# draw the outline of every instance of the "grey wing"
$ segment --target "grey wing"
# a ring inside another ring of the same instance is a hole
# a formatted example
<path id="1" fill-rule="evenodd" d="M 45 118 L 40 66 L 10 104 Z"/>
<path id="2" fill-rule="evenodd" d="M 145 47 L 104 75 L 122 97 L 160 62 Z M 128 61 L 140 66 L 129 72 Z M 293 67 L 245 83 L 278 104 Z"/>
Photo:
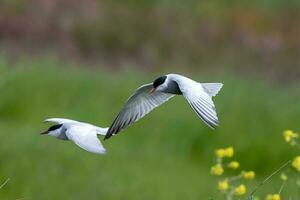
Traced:
<path id="1" fill-rule="evenodd" d="M 215 106 L 212 100 L 210 95 L 205 91 L 201 84 L 195 82 L 195 83 L 180 81 L 178 81 L 179 88 L 180 88 L 184 96 L 194 111 L 195 111 L 199 118 L 201 118 L 209 127 L 213 129 L 219 125 L 219 121 L 217 115 Z"/>
<path id="2" fill-rule="evenodd" d="M 137 89 L 137 91 L 130 97 L 129 98 L 113 122 L 108 131 L 104 139 L 107 139 L 121 131 L 123 129 L 127 127 L 137 121 L 143 117 L 151 111 L 158 106 L 162 104 L 175 95 L 156 91 L 150 94 L 149 93 L 152 88 L 152 84 L 153 83 L 144 85 Z"/>
<path id="3" fill-rule="evenodd" d="M 219 124 L 219 122 L 214 105 L 211 104 L 203 99 L 199 99 L 195 101 L 188 101 L 192 108 L 196 113 L 210 128 L 215 129 Z"/>

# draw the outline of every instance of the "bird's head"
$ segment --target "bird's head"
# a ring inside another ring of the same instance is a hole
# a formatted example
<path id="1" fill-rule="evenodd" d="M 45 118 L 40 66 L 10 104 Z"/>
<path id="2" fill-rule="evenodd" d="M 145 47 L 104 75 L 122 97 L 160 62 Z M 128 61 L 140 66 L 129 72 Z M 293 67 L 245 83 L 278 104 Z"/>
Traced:
<path id="1" fill-rule="evenodd" d="M 153 81 L 153 87 L 151 91 L 149 92 L 152 93 L 155 91 L 161 91 L 167 87 L 166 83 L 167 77 L 168 76 L 163 76 L 159 77 Z"/>
<path id="2" fill-rule="evenodd" d="M 44 135 L 50 135 L 56 137 L 58 135 L 59 135 L 61 127 L 62 127 L 62 124 L 58 124 L 51 126 L 49 129 L 39 134 Z"/>

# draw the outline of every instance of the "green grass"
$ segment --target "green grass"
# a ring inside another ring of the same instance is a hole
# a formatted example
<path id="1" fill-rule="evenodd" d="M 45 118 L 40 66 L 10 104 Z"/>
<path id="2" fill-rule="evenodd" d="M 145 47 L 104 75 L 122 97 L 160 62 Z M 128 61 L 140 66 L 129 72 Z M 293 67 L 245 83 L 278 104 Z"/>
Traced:
<path id="1" fill-rule="evenodd" d="M 181 97 L 176 97 L 115 137 L 103 143 L 108 151 L 105 157 L 85 152 L 70 142 L 60 141 L 50 137 L 42 137 L 37 134 L 48 126 L 41 121 L 49 117 L 64 117 L 93 123 L 103 127 L 109 126 L 114 116 L 134 89 L 145 82 L 151 82 L 159 73 L 147 73 L 126 71 L 112 72 L 101 70 L 89 70 L 78 67 L 73 67 L 61 62 L 46 60 L 31 62 L 25 61 L 12 64 L 0 58 L 0 182 L 10 177 L 10 181 L 0 192 L 0 199 L 15 199 L 23 197 L 30 199 L 106 199 L 141 200 L 164 199 L 223 199 L 215 188 L 215 178 L 208 173 L 213 160 L 213 152 L 216 147 L 233 146 L 236 150 L 236 158 L 246 170 L 252 169 L 256 171 L 259 181 L 297 154 L 283 142 L 281 132 L 288 128 L 300 131 L 300 105 L 299 84 L 282 86 L 257 80 L 247 79 L 229 74 L 220 74 L 215 77 L 211 74 L 194 73 L 191 77 L 196 80 L 224 81 L 225 86 L 215 100 L 221 124 L 217 131 L 212 131 L 201 122 Z M 281 185 L 275 178 L 258 192 L 262 194 L 276 192 Z M 297 199 L 295 186 L 291 184 L 284 190 L 286 194 L 291 194 Z"/>

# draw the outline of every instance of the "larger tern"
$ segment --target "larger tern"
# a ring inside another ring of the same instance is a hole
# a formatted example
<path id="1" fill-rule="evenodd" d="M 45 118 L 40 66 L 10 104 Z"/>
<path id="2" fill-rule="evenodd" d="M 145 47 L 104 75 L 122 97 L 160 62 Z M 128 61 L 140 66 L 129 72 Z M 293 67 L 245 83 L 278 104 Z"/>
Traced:
<path id="1" fill-rule="evenodd" d="M 113 122 L 106 134 L 105 139 L 109 138 L 140 119 L 157 107 L 176 95 L 183 95 L 197 115 L 211 128 L 213 129 L 219 125 L 219 122 L 214 104 L 212 98 L 219 92 L 223 85 L 222 83 L 199 83 L 182 75 L 174 74 L 168 74 L 155 79 L 153 83 L 143 85 L 136 90 L 133 95 L 131 95 Z"/>
<path id="2" fill-rule="evenodd" d="M 62 140 L 70 140 L 83 149 L 90 152 L 100 154 L 104 154 L 106 150 L 105 150 L 97 136 L 98 135 L 105 135 L 108 129 L 109 128 L 103 128 L 92 125 L 87 123 L 79 122 L 74 120 L 59 118 L 49 118 L 51 119 L 46 119 L 45 122 L 52 122 L 57 124 L 51 126 L 48 130 L 41 133 L 42 135 L 45 134 L 55 137 Z"/>

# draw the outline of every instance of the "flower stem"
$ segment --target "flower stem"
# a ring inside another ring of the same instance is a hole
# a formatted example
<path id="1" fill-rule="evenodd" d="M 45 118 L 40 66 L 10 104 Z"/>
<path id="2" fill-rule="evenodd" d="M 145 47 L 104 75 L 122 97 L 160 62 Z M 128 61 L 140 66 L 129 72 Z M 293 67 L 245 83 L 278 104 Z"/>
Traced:
<path id="1" fill-rule="evenodd" d="M 1 189 L 9 182 L 10 178 L 8 178 L 4 181 L 5 182 L 0 185 L 0 189 Z"/>
<path id="2" fill-rule="evenodd" d="M 283 169 L 289 164 L 291 163 L 291 160 L 290 160 L 285 163 L 278 169 L 271 174 L 266 178 L 257 186 L 255 188 L 250 194 L 250 198 L 252 196 L 254 196 L 254 195 L 258 189 L 271 179 L 272 177 L 278 173 Z"/>

